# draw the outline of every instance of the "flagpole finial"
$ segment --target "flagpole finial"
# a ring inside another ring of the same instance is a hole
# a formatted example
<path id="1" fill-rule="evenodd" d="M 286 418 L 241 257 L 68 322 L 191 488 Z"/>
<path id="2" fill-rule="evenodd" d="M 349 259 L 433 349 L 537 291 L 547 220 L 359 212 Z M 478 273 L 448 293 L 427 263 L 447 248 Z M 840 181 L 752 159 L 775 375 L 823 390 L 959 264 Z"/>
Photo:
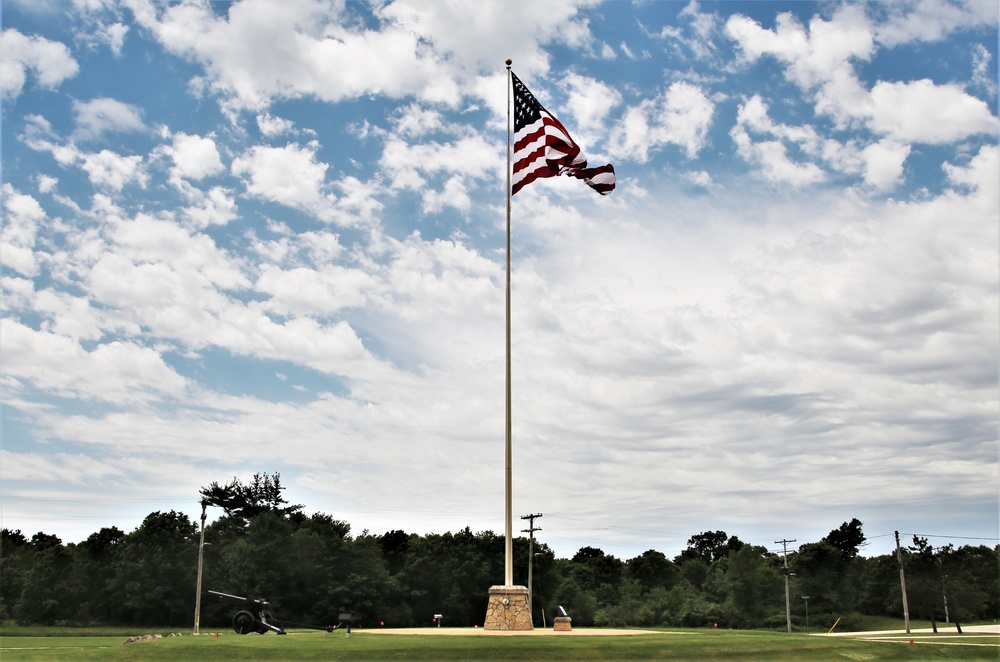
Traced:
<path id="1" fill-rule="evenodd" d="M 512 59 L 510 58 L 505 59 L 505 63 L 509 68 L 512 64 Z"/>

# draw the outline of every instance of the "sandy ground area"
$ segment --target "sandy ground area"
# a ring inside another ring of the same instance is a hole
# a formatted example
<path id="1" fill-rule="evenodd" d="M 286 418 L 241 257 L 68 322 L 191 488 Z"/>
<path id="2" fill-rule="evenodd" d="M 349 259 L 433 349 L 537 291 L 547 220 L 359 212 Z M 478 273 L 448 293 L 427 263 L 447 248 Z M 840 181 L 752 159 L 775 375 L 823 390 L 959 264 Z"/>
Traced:
<path id="1" fill-rule="evenodd" d="M 614 629 L 575 629 L 571 631 L 555 631 L 551 628 L 544 629 L 538 628 L 528 631 L 506 631 L 486 630 L 482 628 L 464 628 L 432 627 L 430 628 L 373 628 L 360 630 L 356 629 L 351 633 L 370 634 L 437 635 L 444 636 L 452 635 L 467 636 L 561 636 L 565 637 L 582 636 L 623 636 L 644 635 L 685 634 L 678 632 L 662 632 L 646 630 Z"/>
<path id="2" fill-rule="evenodd" d="M 583 628 L 570 631 L 555 631 L 551 628 L 544 629 L 539 628 L 529 631 L 501 631 L 485 630 L 481 628 L 431 627 L 429 628 L 377 628 L 352 630 L 352 634 L 376 634 L 462 636 L 623 636 L 650 635 L 677 635 L 694 634 L 696 631 L 654 631 L 650 630 Z M 907 636 L 906 630 L 894 630 L 851 632 L 815 633 L 811 636 L 852 637 L 874 637 Z M 971 637 L 987 635 L 993 636 L 1000 635 L 1000 624 L 984 625 L 962 626 L 963 634 Z M 950 634 L 958 636 L 957 631 L 953 625 L 941 625 L 938 629 L 939 635 Z M 924 629 L 911 629 L 910 637 L 933 635 L 931 627 Z"/>

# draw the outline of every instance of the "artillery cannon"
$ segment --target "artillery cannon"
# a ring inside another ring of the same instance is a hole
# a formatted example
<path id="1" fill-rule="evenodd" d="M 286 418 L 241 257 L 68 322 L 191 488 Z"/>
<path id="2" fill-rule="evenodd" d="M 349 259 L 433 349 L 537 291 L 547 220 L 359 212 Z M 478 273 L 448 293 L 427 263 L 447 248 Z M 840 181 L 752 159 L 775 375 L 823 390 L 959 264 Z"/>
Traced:
<path id="1" fill-rule="evenodd" d="M 233 616 L 232 627 L 237 634 L 248 634 L 252 632 L 264 634 L 270 631 L 280 635 L 286 634 L 285 627 L 295 627 L 322 630 L 332 632 L 336 626 L 327 625 L 323 626 L 312 625 L 276 619 L 270 611 L 270 603 L 262 599 L 249 598 L 210 590 L 207 592 L 222 599 L 244 604 L 244 608 Z"/>

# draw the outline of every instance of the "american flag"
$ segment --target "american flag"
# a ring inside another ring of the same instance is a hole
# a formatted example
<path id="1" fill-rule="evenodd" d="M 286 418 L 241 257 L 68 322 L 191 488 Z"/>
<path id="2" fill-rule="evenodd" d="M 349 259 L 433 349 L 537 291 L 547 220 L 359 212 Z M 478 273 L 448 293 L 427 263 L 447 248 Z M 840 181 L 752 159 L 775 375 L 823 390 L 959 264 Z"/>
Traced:
<path id="1" fill-rule="evenodd" d="M 546 110 L 516 76 L 511 72 L 514 95 L 514 154 L 512 195 L 517 193 L 521 188 L 537 179 L 563 174 L 581 179 L 600 194 L 605 195 L 614 190 L 616 181 L 614 167 L 610 164 L 588 169 L 586 158 L 560 121 Z"/>

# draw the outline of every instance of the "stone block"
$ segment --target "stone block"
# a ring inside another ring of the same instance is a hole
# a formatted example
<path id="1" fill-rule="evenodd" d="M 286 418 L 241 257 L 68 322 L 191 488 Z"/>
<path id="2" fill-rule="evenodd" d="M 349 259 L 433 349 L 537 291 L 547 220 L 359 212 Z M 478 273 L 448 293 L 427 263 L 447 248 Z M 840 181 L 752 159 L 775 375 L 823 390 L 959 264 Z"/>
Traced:
<path id="1" fill-rule="evenodd" d="M 486 617 L 484 625 L 485 630 L 521 631 L 534 630 L 528 605 L 528 588 L 523 586 L 494 586 L 489 589 L 489 598 Z"/>

